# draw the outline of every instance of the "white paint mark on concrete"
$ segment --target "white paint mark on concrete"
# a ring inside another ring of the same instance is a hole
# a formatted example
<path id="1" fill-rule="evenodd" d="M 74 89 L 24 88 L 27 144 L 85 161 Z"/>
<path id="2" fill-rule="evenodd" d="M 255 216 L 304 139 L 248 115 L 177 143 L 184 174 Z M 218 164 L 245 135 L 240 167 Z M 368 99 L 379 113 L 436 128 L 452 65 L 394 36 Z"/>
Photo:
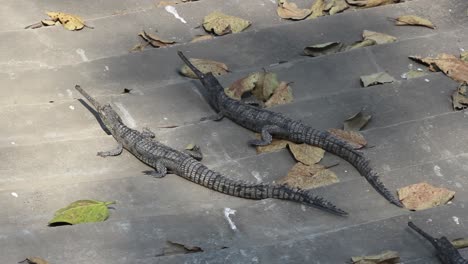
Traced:
<path id="1" fill-rule="evenodd" d="M 421 68 L 417 68 L 417 71 L 422 72 L 423 72 L 423 69 Z"/>
<path id="2" fill-rule="evenodd" d="M 12 140 L 11 144 L 14 145 L 17 143 L 13 141 Z"/>
<path id="3" fill-rule="evenodd" d="M 387 164 L 383 164 L 382 167 L 382 169 L 384 172 L 391 171 L 391 167 Z"/>
<path id="4" fill-rule="evenodd" d="M 78 49 L 76 49 L 76 53 L 80 56 L 83 62 L 85 62 L 89 61 L 89 60 L 86 55 L 84 50 L 80 48 Z"/>
<path id="5" fill-rule="evenodd" d="M 464 52 L 466 50 L 463 48 L 458 49 L 462 52 Z"/>
<path id="6" fill-rule="evenodd" d="M 248 256 L 245 250 L 241 249 L 240 248 L 240 252 L 242 256 L 247 257 Z"/>
<path id="7" fill-rule="evenodd" d="M 124 123 L 127 123 L 128 126 L 132 128 L 134 128 L 136 127 L 136 123 L 132 116 L 130 114 L 127 110 L 121 103 L 117 102 L 113 103 L 118 107 L 122 114 L 125 121 Z"/>
<path id="8" fill-rule="evenodd" d="M 178 13 L 175 7 L 170 5 L 169 5 L 165 7 L 165 10 L 170 13 L 174 15 L 175 18 L 180 20 L 183 23 L 187 23 L 184 18 L 181 17 Z"/>
<path id="9" fill-rule="evenodd" d="M 225 217 L 227 220 L 232 230 L 237 230 L 237 228 L 236 226 L 230 217 L 230 215 L 235 215 L 236 211 L 236 210 L 229 208 L 224 208 L 224 213 Z"/>
<path id="10" fill-rule="evenodd" d="M 257 180 L 257 184 L 258 183 L 262 182 L 262 177 L 261 177 L 259 172 L 254 170 L 254 171 L 251 172 L 252 176 Z"/>
<path id="11" fill-rule="evenodd" d="M 258 257 L 254 257 L 251 259 L 252 263 L 258 263 L 259 262 Z"/>
<path id="12" fill-rule="evenodd" d="M 265 208 L 264 211 L 266 211 L 270 210 L 277 205 L 274 204 L 271 204 Z"/>
<path id="13" fill-rule="evenodd" d="M 463 188 L 462 184 L 458 182 L 455 182 L 455 186 L 459 188 Z"/>
<path id="14" fill-rule="evenodd" d="M 71 98 L 73 98 L 73 92 L 69 89 L 66 90 L 68 96 Z"/>
<path id="15" fill-rule="evenodd" d="M 428 219 L 427 219 L 426 223 L 428 223 L 432 222 L 432 219 L 430 218 Z"/>
<path id="16" fill-rule="evenodd" d="M 168 120 L 168 118 L 167 117 L 163 117 L 164 120 Z"/>
<path id="17" fill-rule="evenodd" d="M 459 218 L 455 216 L 452 217 L 452 218 L 457 225 L 460 225 Z"/>
<path id="18" fill-rule="evenodd" d="M 109 68 L 106 64 L 105 69 L 105 71 L 109 71 Z"/>
<path id="19" fill-rule="evenodd" d="M 11 195 L 16 198 L 18 198 L 18 194 L 15 192 L 11 192 Z"/>
<path id="20" fill-rule="evenodd" d="M 430 80 L 426 78 L 426 79 L 423 80 L 426 82 L 430 82 Z"/>
<path id="21" fill-rule="evenodd" d="M 400 77 L 403 79 L 407 79 L 407 73 L 403 73 L 403 75 L 402 73 Z"/>
<path id="22" fill-rule="evenodd" d="M 307 209 L 305 205 L 302 204 L 301 206 L 301 210 L 305 212 L 306 212 Z"/>
<path id="23" fill-rule="evenodd" d="M 443 177 L 443 174 L 441 172 L 441 168 L 439 166 L 435 165 L 433 169 L 435 174 L 440 177 Z"/>
<path id="24" fill-rule="evenodd" d="M 71 105 L 68 107 L 72 110 L 74 110 L 75 109 L 73 105 Z"/>

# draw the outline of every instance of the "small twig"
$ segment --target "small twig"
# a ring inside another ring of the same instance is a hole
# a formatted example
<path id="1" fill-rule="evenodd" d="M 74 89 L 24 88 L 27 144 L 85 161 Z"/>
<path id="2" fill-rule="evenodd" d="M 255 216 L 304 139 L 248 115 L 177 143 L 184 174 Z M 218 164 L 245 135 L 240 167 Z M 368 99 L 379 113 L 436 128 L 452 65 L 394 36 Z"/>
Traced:
<path id="1" fill-rule="evenodd" d="M 35 23 L 31 25 L 26 26 L 24 29 L 30 29 L 28 28 L 34 29 L 39 28 L 43 26 L 42 22 L 37 22 L 39 23 Z"/>

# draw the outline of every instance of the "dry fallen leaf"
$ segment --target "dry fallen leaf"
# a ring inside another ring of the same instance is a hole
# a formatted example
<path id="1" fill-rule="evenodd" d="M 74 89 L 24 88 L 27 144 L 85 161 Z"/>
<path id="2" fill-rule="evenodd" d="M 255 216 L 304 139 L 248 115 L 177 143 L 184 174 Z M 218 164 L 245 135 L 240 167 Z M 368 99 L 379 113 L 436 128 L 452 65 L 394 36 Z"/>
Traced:
<path id="1" fill-rule="evenodd" d="M 468 247 L 468 239 L 464 238 L 458 238 L 451 241 L 451 242 L 454 247 L 458 249 L 460 249 Z"/>
<path id="2" fill-rule="evenodd" d="M 251 25 L 251 22 L 237 17 L 226 15 L 218 11 L 215 11 L 204 17 L 203 24 L 204 29 L 209 32 L 212 32 L 217 35 L 224 35 L 230 33 L 237 33 L 242 31 Z"/>
<path id="3" fill-rule="evenodd" d="M 410 79 L 419 78 L 423 76 L 427 75 L 427 72 L 425 72 L 421 70 L 411 70 L 401 75 L 402 78 L 405 79 Z"/>
<path id="4" fill-rule="evenodd" d="M 356 131 L 347 131 L 340 129 L 328 129 L 328 132 L 341 139 L 351 145 L 355 149 L 360 149 L 366 146 L 367 142 L 362 134 Z"/>
<path id="5" fill-rule="evenodd" d="M 381 72 L 373 74 L 360 77 L 363 87 L 367 87 L 379 84 L 390 83 L 397 81 L 394 78 L 385 72 Z"/>
<path id="6" fill-rule="evenodd" d="M 422 58 L 418 56 L 410 56 L 409 58 L 416 61 L 423 63 L 430 66 L 428 70 L 435 71 L 439 70 L 443 72 L 448 76 L 456 81 L 460 82 L 464 82 L 468 83 L 468 63 L 460 59 L 453 55 L 449 54 L 442 53 L 435 58 L 425 57 L 427 58 Z"/>
<path id="7" fill-rule="evenodd" d="M 152 46 L 156 48 L 168 46 L 177 43 L 174 41 L 164 40 L 155 34 L 151 33 L 148 33 L 144 31 L 143 31 L 138 34 L 141 38 Z"/>
<path id="8" fill-rule="evenodd" d="M 88 27 L 80 17 L 75 15 L 61 12 L 46 12 L 46 13 L 50 18 L 51 20 L 55 21 L 59 21 L 63 26 L 65 28 L 72 31 L 76 30 L 80 30 L 85 27 Z"/>
<path id="9" fill-rule="evenodd" d="M 23 263 L 27 262 L 29 264 L 48 264 L 48 262 L 42 258 L 38 257 L 29 257 L 24 260 L 17 263 Z"/>
<path id="10" fill-rule="evenodd" d="M 323 157 L 325 152 L 323 149 L 309 145 L 310 144 L 298 144 L 290 142 L 288 142 L 288 144 L 289 148 L 296 160 L 303 163 L 307 165 L 312 165 L 318 163 Z"/>
<path id="11" fill-rule="evenodd" d="M 431 185 L 425 182 L 421 183 L 415 184 L 398 189 L 398 195 L 400 200 L 407 209 L 414 210 L 422 210 L 430 208 L 444 204 L 451 200 L 456 193 L 445 188 L 438 188 Z"/>
<path id="12" fill-rule="evenodd" d="M 347 131 L 358 131 L 362 128 L 368 123 L 372 116 L 370 115 L 366 115 L 361 111 L 360 111 L 355 114 L 344 121 L 344 130 Z"/>
<path id="13" fill-rule="evenodd" d="M 318 187 L 328 185 L 339 182 L 339 180 L 334 172 L 333 172 L 326 167 L 318 164 L 306 165 L 302 163 L 298 162 L 290 169 L 287 176 L 283 178 L 278 181 L 279 184 L 286 184 L 290 186 L 305 189 L 317 188 Z"/>
<path id="14" fill-rule="evenodd" d="M 394 42 L 398 39 L 397 38 L 393 36 L 381 33 L 368 30 L 364 30 L 362 36 L 364 40 L 369 39 L 373 40 L 377 43 L 375 44 L 384 44 Z"/>
<path id="15" fill-rule="evenodd" d="M 412 15 L 406 15 L 396 18 L 396 25 L 407 25 L 422 26 L 427 27 L 433 29 L 435 28 L 431 21 L 427 20 L 427 19 Z"/>
<path id="16" fill-rule="evenodd" d="M 308 46 L 304 49 L 304 54 L 308 56 L 314 57 L 332 54 L 339 52 L 343 47 L 343 44 L 339 42 L 329 42 L 327 43 L 319 44 Z"/>
<path id="17" fill-rule="evenodd" d="M 349 8 L 349 6 L 346 2 L 345 0 L 333 0 L 327 4 L 324 9 L 324 11 L 328 11 L 330 15 L 335 15 L 333 14 L 339 13 Z"/>
<path id="18" fill-rule="evenodd" d="M 292 91 L 288 83 L 284 82 L 281 82 L 270 98 L 265 102 L 265 106 L 267 107 L 271 107 L 276 105 L 280 105 L 289 103 L 293 101 L 293 98 Z"/>
<path id="19" fill-rule="evenodd" d="M 368 46 L 372 46 L 377 44 L 377 42 L 372 39 L 365 39 L 361 41 L 358 41 L 350 45 L 344 47 L 339 51 L 347 51 L 359 48 L 367 47 Z"/>
<path id="20" fill-rule="evenodd" d="M 373 255 L 356 257 L 352 257 L 351 259 L 353 264 L 393 264 L 400 263 L 400 258 L 398 252 L 392 251 L 385 251 L 377 255 Z"/>
<path id="21" fill-rule="evenodd" d="M 326 4 L 324 0 L 315 0 L 315 1 L 310 10 L 311 10 L 311 14 L 310 15 L 307 19 L 314 19 L 318 17 L 323 16 L 325 15 L 324 10 L 326 6 Z"/>
<path id="22" fill-rule="evenodd" d="M 263 78 L 264 73 L 260 72 L 254 72 L 243 78 L 236 81 L 229 86 L 230 87 L 225 88 L 225 94 L 234 99 L 239 100 L 241 99 L 243 94 L 247 92 L 252 91 L 255 87 L 260 78 Z"/>
<path id="23" fill-rule="evenodd" d="M 277 12 L 278 16 L 284 19 L 301 20 L 305 18 L 309 15 L 313 12 L 309 9 L 302 9 L 298 8 L 296 4 L 294 3 L 287 2 L 286 0 L 279 0 L 278 3 Z"/>
<path id="24" fill-rule="evenodd" d="M 130 49 L 130 52 L 139 52 L 143 51 L 146 46 L 151 45 L 147 42 L 143 43 L 136 44 L 133 48 L 132 46 L 132 49 Z"/>
<path id="25" fill-rule="evenodd" d="M 210 60 L 200 59 L 190 58 L 190 62 L 203 73 L 207 73 L 210 72 L 214 75 L 216 76 L 223 75 L 229 72 L 227 65 L 223 63 L 215 61 Z M 187 77 L 196 79 L 198 78 L 195 74 L 188 66 L 184 65 L 183 65 L 180 71 L 183 75 Z"/>
<path id="26" fill-rule="evenodd" d="M 463 61 L 468 62 L 468 51 L 465 51 L 460 54 L 460 59 Z"/>
<path id="27" fill-rule="evenodd" d="M 187 245 L 180 243 L 167 240 L 166 243 L 166 247 L 164 248 L 162 253 L 155 255 L 158 256 L 166 256 L 180 254 L 188 254 L 192 253 L 203 252 L 202 248 L 197 246 Z"/>
<path id="28" fill-rule="evenodd" d="M 190 41 L 192 43 L 196 42 L 203 41 L 215 38 L 211 35 L 200 35 L 198 36 L 197 36 Z"/>
<path id="29" fill-rule="evenodd" d="M 468 85 L 465 83 L 461 84 L 460 84 L 458 88 L 454 91 L 452 95 L 452 99 L 453 109 L 457 111 L 458 110 L 462 110 L 468 107 Z"/>
<path id="30" fill-rule="evenodd" d="M 365 8 L 369 8 L 379 6 L 390 4 L 392 4 L 399 1 L 400 0 L 347 0 L 347 3 L 351 5 L 357 6 Z"/>
<path id="31" fill-rule="evenodd" d="M 256 150 L 258 154 L 263 153 L 275 152 L 275 151 L 283 149 L 287 147 L 288 143 L 290 143 L 290 142 L 286 140 L 278 139 L 273 138 L 272 143 L 268 144 L 270 145 L 262 146 L 258 146 L 257 145 Z M 260 134 L 256 134 L 257 138 L 260 138 Z"/>

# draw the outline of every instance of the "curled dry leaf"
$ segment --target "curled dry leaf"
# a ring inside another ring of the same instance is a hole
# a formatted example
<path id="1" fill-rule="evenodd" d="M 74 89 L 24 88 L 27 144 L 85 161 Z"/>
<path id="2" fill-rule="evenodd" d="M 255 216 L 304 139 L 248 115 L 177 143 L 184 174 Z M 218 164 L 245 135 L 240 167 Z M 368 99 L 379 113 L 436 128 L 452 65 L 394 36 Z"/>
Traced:
<path id="1" fill-rule="evenodd" d="M 372 39 L 364 39 L 364 40 L 356 42 L 352 44 L 342 48 L 340 51 L 347 51 L 359 48 L 367 47 L 368 46 L 372 46 L 378 44 Z"/>
<path id="2" fill-rule="evenodd" d="M 368 30 L 364 30 L 362 36 L 364 40 L 368 39 L 372 40 L 376 42 L 376 44 L 383 44 L 395 42 L 397 39 L 396 37 L 386 34 L 372 31 Z"/>
<path id="3" fill-rule="evenodd" d="M 194 66 L 198 68 L 201 72 L 206 74 L 206 73 L 210 72 L 214 75 L 216 76 L 223 75 L 229 72 L 227 65 L 223 63 L 215 61 L 210 60 L 200 59 L 191 58 L 190 61 Z M 188 66 L 184 65 L 183 65 L 180 71 L 183 75 L 190 78 L 196 79 L 198 78 L 195 74 Z"/>
<path id="4" fill-rule="evenodd" d="M 344 121 L 344 130 L 347 131 L 358 131 L 362 128 L 368 123 L 372 116 L 364 114 L 361 110 L 355 114 Z"/>
<path id="5" fill-rule="evenodd" d="M 307 165 L 312 165 L 318 163 L 323 157 L 325 152 L 323 149 L 306 144 L 295 144 L 297 143 L 288 142 L 288 144 L 289 148 L 296 160 L 303 163 Z"/>
<path id="6" fill-rule="evenodd" d="M 421 183 L 415 184 L 398 189 L 398 195 L 400 200 L 407 209 L 414 210 L 422 210 L 430 208 L 444 204 L 451 200 L 456 193 L 445 188 L 438 188 L 431 185 L 425 182 Z"/>
<path id="7" fill-rule="evenodd" d="M 237 17 L 226 15 L 218 11 L 216 11 L 204 17 L 203 26 L 206 31 L 211 32 L 217 35 L 224 35 L 230 33 L 237 33 L 242 31 L 251 25 L 251 22 Z"/>
<path id="8" fill-rule="evenodd" d="M 307 19 L 314 19 L 318 17 L 323 16 L 325 15 L 324 10 L 326 8 L 326 4 L 324 0 L 315 0 L 315 1 L 310 10 L 311 10 L 311 14 L 310 15 Z"/>
<path id="9" fill-rule="evenodd" d="M 211 39 L 213 39 L 213 36 L 211 35 L 200 35 L 198 36 L 197 36 L 190 41 L 191 43 L 203 41 Z"/>
<path id="10" fill-rule="evenodd" d="M 180 254 L 188 254 L 192 253 L 203 252 L 203 249 L 200 247 L 191 245 L 187 245 L 182 243 L 175 242 L 167 240 L 166 243 L 166 247 L 164 248 L 162 253 L 156 255 L 159 256 L 164 256 Z"/>
<path id="11" fill-rule="evenodd" d="M 309 9 L 302 9 L 298 8 L 296 4 L 294 3 L 287 2 L 286 0 L 279 0 L 278 3 L 277 12 L 278 16 L 284 19 L 299 20 L 305 19 L 306 17 L 310 15 L 312 11 Z"/>
<path id="12" fill-rule="evenodd" d="M 396 19 L 396 25 L 407 25 L 422 26 L 427 27 L 433 29 L 435 28 L 432 22 L 427 19 L 412 15 L 405 15 L 397 18 Z"/>
<path id="13" fill-rule="evenodd" d="M 468 62 L 468 51 L 464 51 L 466 52 L 462 52 L 460 55 L 460 59 L 463 61 Z"/>
<path id="14" fill-rule="evenodd" d="M 360 77 L 363 87 L 367 87 L 379 84 L 390 83 L 396 81 L 393 77 L 388 74 L 384 72 L 380 72 L 374 74 L 363 76 Z"/>
<path id="15" fill-rule="evenodd" d="M 271 107 L 276 105 L 280 105 L 289 103 L 293 101 L 293 98 L 292 91 L 289 85 L 285 82 L 281 82 L 278 87 L 274 92 L 272 96 L 266 101 L 265 106 L 267 107 Z"/>
<path id="16" fill-rule="evenodd" d="M 345 0 L 333 0 L 327 4 L 324 9 L 324 11 L 328 11 L 330 15 L 335 15 L 333 14 L 339 13 L 349 8 L 349 6 L 346 2 Z"/>
<path id="17" fill-rule="evenodd" d="M 156 48 L 168 46 L 177 43 L 174 41 L 164 40 L 155 34 L 151 33 L 147 33 L 146 31 L 143 31 L 138 34 L 141 38 L 152 46 Z"/>
<path id="18" fill-rule="evenodd" d="M 468 83 L 468 63 L 460 59 L 453 55 L 449 54 L 441 53 L 436 58 L 432 58 L 428 57 L 424 58 L 417 56 L 410 56 L 409 58 L 416 61 L 430 66 L 429 70 L 433 71 L 437 71 L 439 70 L 443 72 L 448 76 L 456 81 L 460 82 L 464 82 Z"/>
<path id="19" fill-rule="evenodd" d="M 304 189 L 308 189 L 315 188 L 332 184 L 339 182 L 339 180 L 335 173 L 324 166 L 318 164 L 306 165 L 302 163 L 298 162 L 290 169 L 287 176 L 283 178 L 278 181 L 279 184 L 286 184 L 293 187 Z"/>
<path id="20" fill-rule="evenodd" d="M 397 2 L 399 2 L 399 0 L 347 0 L 347 3 L 351 5 L 357 6 L 365 8 L 369 8 L 379 6 L 396 3 Z"/>
<path id="21" fill-rule="evenodd" d="M 243 94 L 254 89 L 259 79 L 264 78 L 261 76 L 265 73 L 259 72 L 254 72 L 243 78 L 236 81 L 228 87 L 225 90 L 226 95 L 234 99 L 239 100 L 241 99 Z"/>
<path id="22" fill-rule="evenodd" d="M 349 144 L 355 149 L 360 149 L 366 146 L 367 145 L 367 141 L 366 140 L 362 134 L 356 131 L 347 131 L 339 129 L 328 129 L 328 132 L 341 139 Z"/>
<path id="23" fill-rule="evenodd" d="M 88 26 L 87 26 L 82 19 L 78 16 L 71 14 L 60 12 L 46 12 L 46 13 L 50 18 L 53 21 L 59 21 L 63 26 L 65 28 L 72 31 L 76 30 L 80 30 L 84 28 L 85 27 L 87 27 L 92 28 Z"/>
<path id="24" fill-rule="evenodd" d="M 326 42 L 328 43 L 319 44 L 308 46 L 304 49 L 304 54 L 308 56 L 315 57 L 332 54 L 339 52 L 343 48 L 343 44 L 340 42 Z"/>
<path id="25" fill-rule="evenodd" d="M 468 107 L 468 85 L 465 83 L 462 84 L 461 83 L 457 89 L 456 89 L 452 95 L 452 100 L 453 108 L 455 111 L 460 110 L 462 110 Z"/>
<path id="26" fill-rule="evenodd" d="M 376 255 L 363 256 L 357 257 L 352 257 L 351 259 L 353 264 L 393 264 L 400 263 L 400 258 L 398 252 L 392 251 L 385 251 L 381 253 Z"/>
<path id="27" fill-rule="evenodd" d="M 57 23 L 61 24 L 60 23 L 59 21 L 49 20 L 45 19 L 47 20 L 41 20 L 42 25 L 47 26 L 53 26 L 57 24 Z"/>
<path id="28" fill-rule="evenodd" d="M 72 203 L 66 207 L 58 210 L 55 214 L 52 220 L 49 221 L 49 225 L 62 224 L 62 223 L 69 224 L 77 224 L 89 222 L 98 222 L 105 221 L 109 217 L 109 213 L 108 206 L 116 202 L 105 202 L 93 200 L 79 200 Z"/>
<path id="29" fill-rule="evenodd" d="M 42 258 L 40 257 L 29 257 L 24 260 L 17 263 L 25 263 L 27 262 L 29 264 L 48 264 L 48 262 Z"/>

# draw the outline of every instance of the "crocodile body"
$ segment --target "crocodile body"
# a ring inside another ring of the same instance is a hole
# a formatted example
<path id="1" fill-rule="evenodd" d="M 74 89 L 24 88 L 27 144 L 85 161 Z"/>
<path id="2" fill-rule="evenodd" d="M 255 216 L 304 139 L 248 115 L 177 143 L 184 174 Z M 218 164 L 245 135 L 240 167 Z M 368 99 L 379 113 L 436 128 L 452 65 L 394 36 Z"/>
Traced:
<path id="1" fill-rule="evenodd" d="M 412 222 L 408 222 L 408 226 L 414 230 L 422 236 L 432 244 L 437 251 L 437 255 L 443 264 L 468 264 L 468 260 L 466 260 L 462 257 L 458 251 L 448 239 L 444 236 L 440 238 L 435 238 L 431 236 L 418 227 Z"/>
<path id="2" fill-rule="evenodd" d="M 282 114 L 257 107 L 233 99 L 229 97 L 224 93 L 224 89 L 212 73 L 205 74 L 200 71 L 179 51 L 178 54 L 184 62 L 198 77 L 205 89 L 205 97 L 217 114 L 213 119 L 217 121 L 225 117 L 246 128 L 256 132 L 261 133 L 262 140 L 249 140 L 250 145 L 267 145 L 271 143 L 273 137 L 286 139 L 296 143 L 304 143 L 319 147 L 342 158 L 352 164 L 366 179 L 372 187 L 390 202 L 400 207 L 404 207 L 383 184 L 380 180 L 376 172 L 372 170 L 369 164 L 369 160 L 360 152 L 354 149 L 352 146 L 328 132 L 315 129 L 304 124 L 302 122 L 291 119 Z"/>
<path id="3" fill-rule="evenodd" d="M 278 185 L 262 183 L 258 184 L 234 180 L 226 177 L 217 172 L 211 170 L 204 165 L 195 158 L 201 159 L 201 153 L 192 153 L 185 151 L 179 151 L 163 144 L 153 139 L 154 134 L 148 131 L 139 132 L 126 126 L 118 115 L 109 104 L 102 105 L 85 92 L 78 84 L 75 88 L 94 106 L 105 126 L 120 145 L 115 150 L 97 153 L 102 157 L 119 155 L 123 148 L 127 150 L 144 163 L 155 169 L 152 175 L 156 177 L 164 177 L 168 170 L 190 181 L 201 185 L 208 188 L 225 194 L 242 198 L 259 200 L 260 199 L 273 198 L 298 202 L 338 215 L 347 215 L 347 213 L 320 197 L 314 196 L 308 191 L 289 187 L 285 185 Z"/>

